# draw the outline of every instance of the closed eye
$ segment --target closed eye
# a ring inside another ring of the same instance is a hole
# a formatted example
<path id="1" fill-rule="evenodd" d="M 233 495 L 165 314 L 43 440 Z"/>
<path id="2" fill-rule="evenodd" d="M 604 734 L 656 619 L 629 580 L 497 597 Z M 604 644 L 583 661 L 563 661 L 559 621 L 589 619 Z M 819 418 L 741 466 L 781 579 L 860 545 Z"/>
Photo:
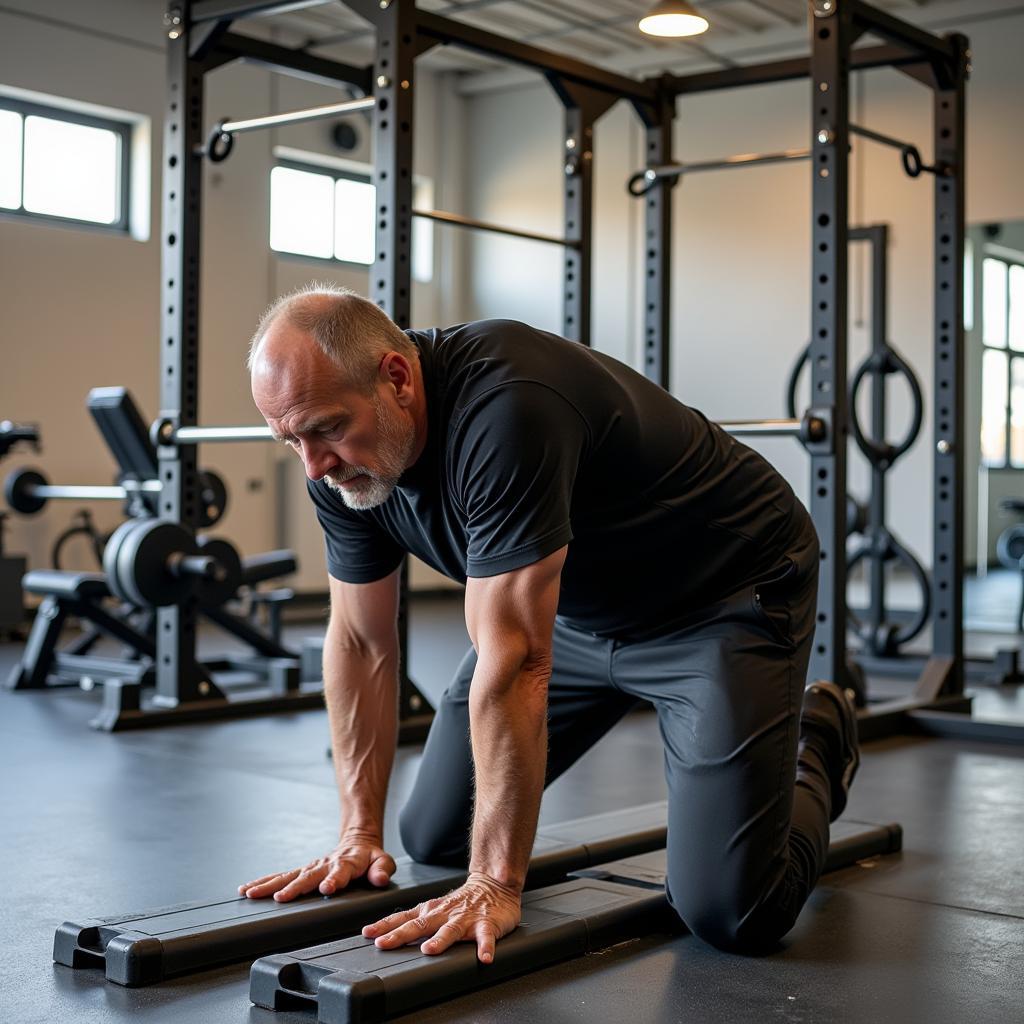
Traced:
<path id="1" fill-rule="evenodd" d="M 325 440 L 334 441 L 340 440 L 344 435 L 348 426 L 348 419 L 340 420 L 334 424 L 320 431 L 321 435 Z"/>

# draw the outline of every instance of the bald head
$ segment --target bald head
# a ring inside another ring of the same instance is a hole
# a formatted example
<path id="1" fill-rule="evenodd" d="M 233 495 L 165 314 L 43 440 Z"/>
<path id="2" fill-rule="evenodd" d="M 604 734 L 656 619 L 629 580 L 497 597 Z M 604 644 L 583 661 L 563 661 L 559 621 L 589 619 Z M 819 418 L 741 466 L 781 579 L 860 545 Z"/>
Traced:
<path id="1" fill-rule="evenodd" d="M 337 380 L 365 395 L 373 393 L 381 359 L 389 352 L 398 352 L 411 361 L 416 357 L 416 350 L 404 333 L 376 304 L 350 290 L 330 285 L 313 284 L 284 296 L 272 305 L 262 317 L 250 344 L 247 364 L 254 377 L 268 373 L 277 374 L 312 369 L 333 373 Z M 326 359 L 316 359 L 317 352 Z"/>
<path id="2" fill-rule="evenodd" d="M 285 442 L 300 456 L 310 479 L 326 481 L 351 509 L 370 509 L 387 500 L 404 471 L 419 457 L 425 447 L 428 421 L 423 379 L 417 349 L 399 328 L 373 303 L 347 290 L 315 286 L 282 298 L 265 314 L 252 341 L 248 358 L 253 398 L 276 438 Z"/>

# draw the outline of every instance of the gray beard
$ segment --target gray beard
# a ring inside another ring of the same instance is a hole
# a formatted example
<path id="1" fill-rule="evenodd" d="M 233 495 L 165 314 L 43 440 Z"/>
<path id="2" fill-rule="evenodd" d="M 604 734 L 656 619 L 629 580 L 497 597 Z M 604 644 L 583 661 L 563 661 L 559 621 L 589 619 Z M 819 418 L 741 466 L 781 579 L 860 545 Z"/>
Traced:
<path id="1" fill-rule="evenodd" d="M 393 492 L 402 473 L 406 468 L 415 446 L 415 434 L 413 428 L 389 419 L 382 402 L 375 398 L 373 403 L 379 440 L 378 459 L 381 469 L 375 472 L 366 467 L 350 466 L 342 473 L 325 475 L 324 480 L 350 510 L 363 511 L 377 507 L 385 502 Z M 355 488 L 345 488 L 340 485 L 357 477 L 363 477 Z"/>

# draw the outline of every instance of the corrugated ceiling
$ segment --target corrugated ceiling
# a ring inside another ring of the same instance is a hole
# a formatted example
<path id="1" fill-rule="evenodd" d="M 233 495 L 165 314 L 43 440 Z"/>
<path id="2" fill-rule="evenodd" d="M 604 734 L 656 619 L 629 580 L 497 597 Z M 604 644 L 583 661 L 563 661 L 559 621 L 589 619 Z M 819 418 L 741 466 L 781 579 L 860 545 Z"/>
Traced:
<path id="1" fill-rule="evenodd" d="M 662 40 L 641 33 L 637 24 L 653 0 L 418 0 L 418 7 L 515 39 L 567 54 L 612 70 L 641 77 L 667 71 L 683 73 L 751 63 L 807 53 L 807 0 L 697 0 L 695 5 L 711 23 L 709 32 L 689 39 Z M 319 55 L 369 64 L 373 54 L 373 31 L 340 0 L 296 0 L 296 8 L 273 16 L 255 17 L 238 24 L 241 31 L 273 37 L 284 45 L 305 48 Z M 1024 13 L 1024 0 L 874 0 L 874 6 L 939 34 L 974 22 Z M 420 58 L 430 68 L 476 75 L 473 81 L 501 85 L 502 75 L 479 74 L 507 70 L 509 64 L 453 46 L 441 46 Z"/>

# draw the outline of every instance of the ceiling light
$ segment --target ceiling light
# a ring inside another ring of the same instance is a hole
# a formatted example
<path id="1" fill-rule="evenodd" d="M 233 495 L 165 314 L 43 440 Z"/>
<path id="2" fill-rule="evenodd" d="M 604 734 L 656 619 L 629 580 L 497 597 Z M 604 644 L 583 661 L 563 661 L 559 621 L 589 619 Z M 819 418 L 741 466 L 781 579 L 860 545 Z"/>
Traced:
<path id="1" fill-rule="evenodd" d="M 639 22 L 639 29 L 649 35 L 664 37 L 683 37 L 697 35 L 707 31 L 709 27 L 707 19 L 698 13 L 692 5 L 684 0 L 658 0 Z"/>

